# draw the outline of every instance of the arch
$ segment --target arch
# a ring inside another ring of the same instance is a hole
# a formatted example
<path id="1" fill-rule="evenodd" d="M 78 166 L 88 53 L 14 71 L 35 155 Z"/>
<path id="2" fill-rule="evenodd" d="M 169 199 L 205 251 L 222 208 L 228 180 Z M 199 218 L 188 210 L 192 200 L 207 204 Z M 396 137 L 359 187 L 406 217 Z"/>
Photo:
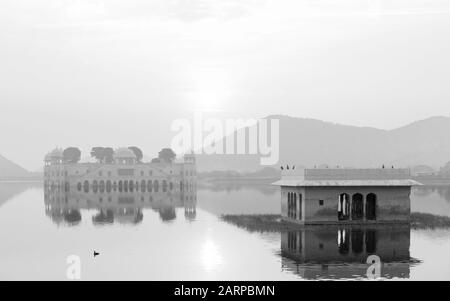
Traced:
<path id="1" fill-rule="evenodd" d="M 81 182 L 78 182 L 77 186 L 77 190 L 80 191 L 82 190 L 82 186 Z"/>
<path id="2" fill-rule="evenodd" d="M 141 180 L 141 192 L 144 193 L 146 192 L 146 181 L 145 180 Z"/>
<path id="3" fill-rule="evenodd" d="M 118 188 L 119 192 L 122 192 L 123 188 L 123 183 L 121 179 L 118 183 Z"/>
<path id="4" fill-rule="evenodd" d="M 167 182 L 168 181 L 164 180 L 162 182 L 162 188 L 163 192 L 167 192 Z"/>
<path id="5" fill-rule="evenodd" d="M 377 195 L 373 193 L 371 193 L 367 195 L 366 200 L 366 219 L 369 220 L 376 220 L 377 202 Z"/>
<path id="6" fill-rule="evenodd" d="M 117 183 L 118 182 L 114 181 L 113 186 L 113 191 L 116 192 L 117 190 Z"/>
<path id="7" fill-rule="evenodd" d="M 110 180 L 107 180 L 106 185 L 106 189 L 107 193 L 110 193 L 112 189 L 112 184 Z"/>
<path id="8" fill-rule="evenodd" d="M 99 184 L 99 191 L 102 193 L 104 193 L 105 189 L 105 184 L 104 180 L 101 180 Z"/>
<path id="9" fill-rule="evenodd" d="M 363 201 L 363 195 L 359 193 L 357 193 L 352 196 L 352 220 L 362 220 L 364 216 Z"/>
<path id="10" fill-rule="evenodd" d="M 296 193 L 290 192 L 288 192 L 288 217 L 292 219 L 296 219 Z"/>
<path id="11" fill-rule="evenodd" d="M 123 190 L 124 192 L 128 192 L 128 182 L 129 181 L 125 180 L 123 182 Z"/>
<path id="12" fill-rule="evenodd" d="M 158 180 L 155 180 L 154 183 L 154 191 L 157 192 L 159 191 L 159 184 Z"/>
<path id="13" fill-rule="evenodd" d="M 86 193 L 90 192 L 89 191 L 89 182 L 86 180 L 85 179 L 83 186 L 85 194 Z"/>
<path id="14" fill-rule="evenodd" d="M 346 193 L 344 193 L 340 195 L 338 201 L 338 220 L 341 221 L 345 220 L 349 220 L 350 214 L 350 195 Z"/>
<path id="15" fill-rule="evenodd" d="M 133 180 L 129 180 L 129 185 L 128 183 L 129 189 L 130 190 L 128 191 L 133 192 L 134 188 L 134 184 Z"/>
<path id="16" fill-rule="evenodd" d="M 98 191 L 98 184 L 97 180 L 94 180 L 93 182 L 92 189 L 94 193 L 97 193 Z"/>

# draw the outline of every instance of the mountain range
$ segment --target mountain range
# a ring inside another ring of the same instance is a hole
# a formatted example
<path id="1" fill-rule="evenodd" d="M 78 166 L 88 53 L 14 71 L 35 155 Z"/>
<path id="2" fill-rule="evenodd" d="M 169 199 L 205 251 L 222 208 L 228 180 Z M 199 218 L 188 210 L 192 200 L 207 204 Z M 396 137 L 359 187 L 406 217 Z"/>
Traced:
<path id="1" fill-rule="evenodd" d="M 406 126 L 392 130 L 383 130 L 367 127 L 360 127 L 337 124 L 318 120 L 292 117 L 279 115 L 268 116 L 267 119 L 278 119 L 280 123 L 279 146 L 280 155 L 278 163 L 275 167 L 286 164 L 311 167 L 316 166 L 373 167 L 389 166 L 402 167 L 412 167 L 418 165 L 426 165 L 437 169 L 450 161 L 450 117 L 435 117 L 415 122 Z M 197 160 L 199 171 L 227 170 L 246 171 L 261 169 L 259 155 L 200 155 Z M 249 133 L 248 127 L 245 131 Z"/>
<path id="2" fill-rule="evenodd" d="M 0 179 L 5 178 L 23 178 L 30 177 L 30 173 L 28 171 L 17 164 L 0 155 Z"/>
<path id="3" fill-rule="evenodd" d="M 317 166 L 372 167 L 391 166 L 399 167 L 428 166 L 437 169 L 450 161 L 450 117 L 435 117 L 415 122 L 406 126 L 391 130 L 384 130 L 367 127 L 360 127 L 337 124 L 313 119 L 299 118 L 280 115 L 267 116 L 266 119 L 278 119 L 280 123 L 279 142 L 279 161 L 274 167 L 279 168 L 280 165 L 291 165 L 312 167 Z M 199 172 L 221 171 L 228 170 L 243 172 L 250 172 L 262 169 L 259 155 L 197 155 L 197 168 Z M 34 175 L 23 168 L 0 155 L 0 178 L 27 178 Z M 250 129 L 241 129 L 248 134 Z"/>

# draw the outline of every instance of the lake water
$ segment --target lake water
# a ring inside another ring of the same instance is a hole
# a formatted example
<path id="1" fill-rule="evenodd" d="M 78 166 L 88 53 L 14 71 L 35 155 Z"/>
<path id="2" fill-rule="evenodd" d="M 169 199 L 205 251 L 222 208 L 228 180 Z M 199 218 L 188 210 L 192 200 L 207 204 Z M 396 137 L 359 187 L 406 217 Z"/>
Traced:
<path id="1" fill-rule="evenodd" d="M 277 188 L 261 186 L 218 185 L 213 187 L 199 187 L 195 199 L 182 200 L 163 194 L 137 194 L 124 196 L 108 195 L 68 196 L 60 192 L 45 192 L 40 183 L 0 183 L 0 280 L 67 280 L 67 256 L 76 255 L 81 259 L 81 280 L 292 280 L 315 279 L 366 279 L 369 266 L 366 261 L 368 254 L 378 254 L 383 263 L 378 271 L 382 279 L 409 280 L 450 280 L 450 230 L 371 229 L 333 228 L 308 230 L 284 233 L 265 233 L 251 232 L 222 221 L 219 217 L 223 214 L 279 214 L 279 192 Z M 450 187 L 419 187 L 412 192 L 412 211 L 450 216 Z M 94 250 L 101 254 L 93 257 Z"/>

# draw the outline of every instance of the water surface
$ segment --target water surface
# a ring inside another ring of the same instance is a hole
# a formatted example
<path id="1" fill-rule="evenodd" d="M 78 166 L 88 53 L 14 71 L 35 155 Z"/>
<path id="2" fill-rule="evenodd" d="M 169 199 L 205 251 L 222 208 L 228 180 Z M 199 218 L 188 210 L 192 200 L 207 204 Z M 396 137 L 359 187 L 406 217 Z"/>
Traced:
<path id="1" fill-rule="evenodd" d="M 219 220 L 221 214 L 279 214 L 279 192 L 277 188 L 250 186 L 246 187 L 224 186 L 198 189 L 196 199 L 186 201 L 166 194 L 100 195 L 81 195 L 50 192 L 45 193 L 40 183 L 0 183 L 0 280 L 66 280 L 67 258 L 71 254 L 81 257 L 81 280 L 292 280 L 315 279 L 367 279 L 366 257 L 373 253 L 379 255 L 384 260 L 380 274 L 383 279 L 406 280 L 450 280 L 450 230 L 410 230 L 380 231 L 376 229 L 331 228 L 327 230 L 301 231 L 290 233 L 262 233 L 250 232 Z M 450 216 L 450 187 L 420 187 L 412 192 L 412 210 Z M 93 258 L 94 250 L 101 254 Z"/>

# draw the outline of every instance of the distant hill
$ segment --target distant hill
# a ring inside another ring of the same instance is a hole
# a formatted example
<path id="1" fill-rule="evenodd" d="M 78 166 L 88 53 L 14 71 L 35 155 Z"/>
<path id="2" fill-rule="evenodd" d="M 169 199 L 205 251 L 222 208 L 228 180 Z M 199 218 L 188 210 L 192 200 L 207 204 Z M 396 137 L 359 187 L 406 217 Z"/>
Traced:
<path id="1" fill-rule="evenodd" d="M 383 130 L 367 127 L 357 127 L 331 123 L 313 119 L 295 118 L 287 116 L 270 116 L 266 118 L 278 118 L 280 122 L 280 159 L 278 165 L 285 164 L 310 166 L 325 164 L 330 166 L 369 167 L 389 166 L 407 167 L 419 165 L 427 165 L 438 169 L 450 160 L 450 117 L 434 117 L 413 123 L 395 130 Z M 263 168 L 259 164 L 259 156 L 253 155 L 229 155 L 225 156 L 215 155 L 201 155 L 197 158 L 199 171 L 225 170 L 248 171 L 257 170 Z"/>
<path id="2" fill-rule="evenodd" d="M 30 173 L 25 169 L 13 162 L 0 155 L 0 179 L 5 178 L 15 178 L 30 177 Z"/>

